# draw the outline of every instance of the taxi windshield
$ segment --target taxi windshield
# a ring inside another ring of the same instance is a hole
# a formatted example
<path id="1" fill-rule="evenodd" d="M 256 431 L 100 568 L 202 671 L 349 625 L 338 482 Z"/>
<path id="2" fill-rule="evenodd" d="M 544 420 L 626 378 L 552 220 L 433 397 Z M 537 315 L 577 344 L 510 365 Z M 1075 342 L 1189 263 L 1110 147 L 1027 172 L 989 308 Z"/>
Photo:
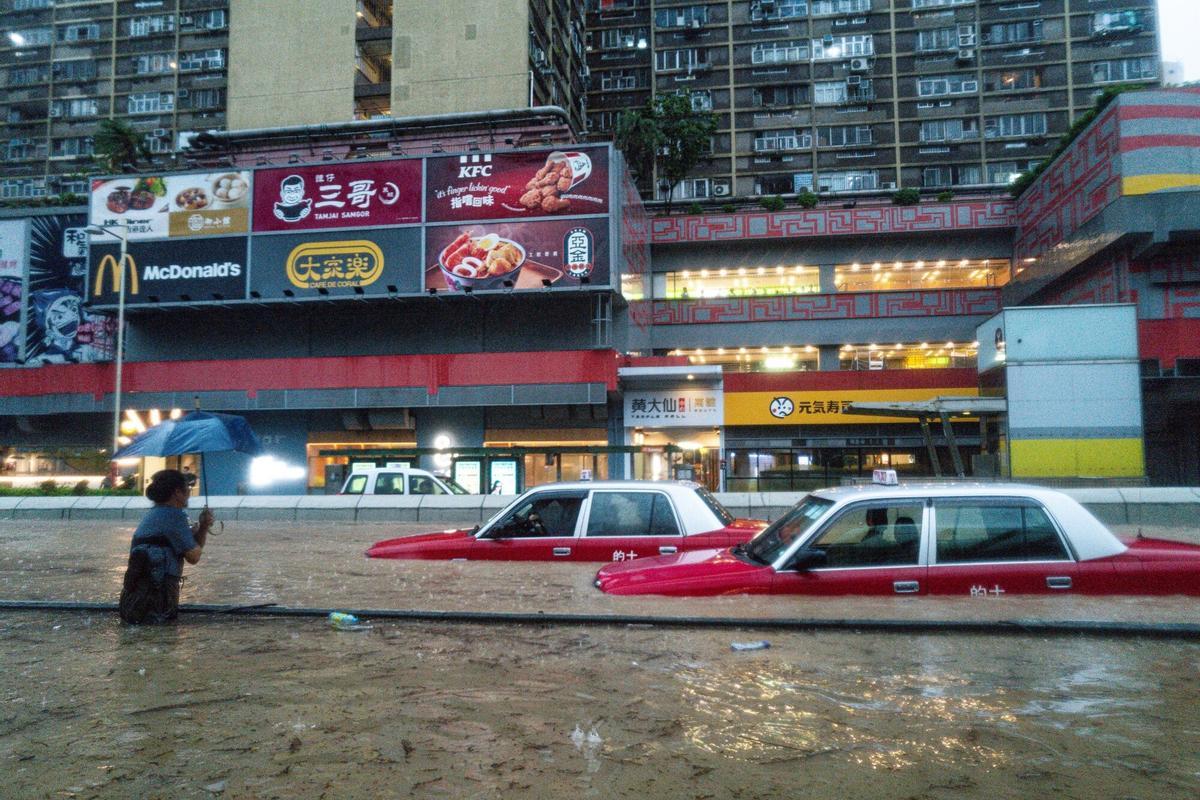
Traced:
<path id="1" fill-rule="evenodd" d="M 785 550 L 812 528 L 815 523 L 833 505 L 833 501 L 808 495 L 781 518 L 764 529 L 744 547 L 743 552 L 753 561 L 763 564 L 770 564 Z"/>

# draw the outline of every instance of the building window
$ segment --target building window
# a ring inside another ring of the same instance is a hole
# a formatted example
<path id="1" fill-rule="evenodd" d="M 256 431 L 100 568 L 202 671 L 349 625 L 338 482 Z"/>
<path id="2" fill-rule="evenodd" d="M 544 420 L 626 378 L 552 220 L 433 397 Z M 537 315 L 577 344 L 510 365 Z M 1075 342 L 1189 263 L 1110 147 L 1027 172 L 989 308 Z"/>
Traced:
<path id="1" fill-rule="evenodd" d="M 642 88 L 646 88 L 648 84 L 645 70 L 611 70 L 599 72 L 600 82 L 600 89 L 605 91 L 616 90 L 632 90 Z"/>
<path id="2" fill-rule="evenodd" d="M 1116 82 L 1128 80 L 1141 80 L 1152 79 L 1157 76 L 1157 69 L 1155 59 L 1151 57 L 1139 57 L 1110 61 L 1096 62 L 1091 65 L 1092 79 L 1095 83 Z"/>
<path id="3" fill-rule="evenodd" d="M 93 141 L 91 137 L 72 137 L 53 141 L 53 157 L 75 157 L 91 155 L 94 151 Z"/>
<path id="4" fill-rule="evenodd" d="M 813 105 L 833 105 L 847 102 L 848 96 L 848 88 L 845 81 L 834 81 L 830 82 L 817 82 L 813 84 Z"/>
<path id="5" fill-rule="evenodd" d="M 21 67 L 13 67 L 8 70 L 8 85 L 12 87 L 38 84 L 46 82 L 48 76 L 48 72 L 44 64 L 39 66 Z"/>
<path id="6" fill-rule="evenodd" d="M 877 189 L 879 184 L 878 170 L 856 170 L 857 171 L 821 172 L 818 176 L 818 191 L 823 192 L 860 191 Z"/>
<path id="7" fill-rule="evenodd" d="M 912 7 L 914 10 L 974 4 L 975 0 L 912 0 Z"/>
<path id="8" fill-rule="evenodd" d="M 655 55 L 655 65 L 658 72 L 665 72 L 684 71 L 691 72 L 708 67 L 707 51 L 693 48 L 666 50 L 658 51 Z"/>
<path id="9" fill-rule="evenodd" d="M 127 114 L 146 114 L 170 111 L 174 110 L 174 94 L 167 92 L 148 92 L 131 94 L 127 97 Z"/>
<path id="10" fill-rule="evenodd" d="M 1031 160 L 1023 163 L 1019 162 L 988 162 L 988 183 L 1005 185 L 1012 182 L 1023 172 L 1033 169 L 1038 162 Z"/>
<path id="11" fill-rule="evenodd" d="M 817 17 L 869 12 L 871 8 L 871 0 L 813 0 L 812 11 L 812 16 Z"/>
<path id="12" fill-rule="evenodd" d="M 751 51 L 751 64 L 756 65 L 781 64 L 799 63 L 808 60 L 808 48 L 806 43 L 797 41 L 775 42 L 754 45 Z"/>
<path id="13" fill-rule="evenodd" d="M 181 101 L 186 98 L 187 102 L 181 102 L 181 106 L 193 110 L 198 110 L 220 108 L 224 106 L 224 90 L 219 88 L 212 88 L 194 89 L 180 89 L 180 97 Z"/>
<path id="14" fill-rule="evenodd" d="M 873 132 L 870 125 L 854 125 L 852 126 L 831 126 L 818 128 L 818 146 L 827 147 L 849 147 L 873 144 Z"/>
<path id="15" fill-rule="evenodd" d="M 789 106 L 807 103 L 807 87 L 803 85 L 780 85 L 774 86 L 757 87 L 753 93 L 753 105 L 760 107 L 772 107 Z"/>
<path id="16" fill-rule="evenodd" d="M 648 32 L 646 28 L 613 28 L 600 31 L 601 48 L 606 50 L 625 49 L 623 50 L 643 48 L 647 46 Z"/>
<path id="17" fill-rule="evenodd" d="M 812 57 L 814 61 L 869 56 L 873 55 L 873 37 L 870 33 L 861 35 L 831 36 L 812 40 Z"/>
<path id="18" fill-rule="evenodd" d="M 807 3 L 803 0 L 780 0 L 776 2 L 769 2 L 765 3 L 760 0 L 752 0 L 750 8 L 750 19 L 755 22 L 783 20 L 805 17 L 807 13 Z M 814 15 L 816 12 L 816 6 L 819 0 L 814 5 Z"/>
<path id="19" fill-rule="evenodd" d="M 223 69 L 225 65 L 225 52 L 221 49 L 209 49 L 209 50 L 185 52 L 180 53 L 178 64 L 180 72 L 195 71 L 209 69 Z"/>
<path id="20" fill-rule="evenodd" d="M 1043 20 L 1038 19 L 990 25 L 988 29 L 988 41 L 992 44 L 998 44 L 1019 43 L 1041 41 L 1043 37 Z"/>
<path id="21" fill-rule="evenodd" d="M 77 81 L 94 79 L 97 73 L 95 61 L 90 59 L 84 60 L 56 61 L 54 65 L 54 76 L 56 81 Z"/>
<path id="22" fill-rule="evenodd" d="M 31 47 L 47 45 L 53 41 L 53 30 L 48 27 L 41 27 L 10 31 L 7 36 L 14 47 Z"/>
<path id="23" fill-rule="evenodd" d="M 693 111 L 702 112 L 711 111 L 713 107 L 711 92 L 708 90 L 697 90 L 687 93 L 690 97 L 691 106 Z"/>
<path id="24" fill-rule="evenodd" d="M 611 131 L 614 126 L 616 118 L 619 112 L 607 111 L 589 113 L 589 129 L 593 132 L 606 132 Z"/>
<path id="25" fill-rule="evenodd" d="M 52 0 L 13 0 L 13 11 L 21 11 L 45 9 L 50 7 Z"/>
<path id="26" fill-rule="evenodd" d="M 989 288 L 1003 286 L 1009 280 L 1009 261 L 1001 259 L 940 258 L 928 260 L 841 264 L 835 265 L 835 289 L 840 292 L 906 291 L 926 289 Z"/>
<path id="27" fill-rule="evenodd" d="M 143 141 L 149 153 L 154 154 L 163 154 L 173 152 L 171 135 L 170 131 L 163 129 L 161 132 L 157 130 L 153 133 L 148 133 L 143 137 Z"/>
<path id="28" fill-rule="evenodd" d="M 174 32 L 175 27 L 175 15 L 165 14 L 160 15 L 133 17 L 129 22 L 129 36 L 134 37 L 142 37 L 155 34 Z"/>
<path id="29" fill-rule="evenodd" d="M 975 368 L 977 364 L 977 342 L 951 342 L 932 343 L 860 344 L 843 346 L 839 351 L 839 366 L 841 370 L 942 369 L 955 368 Z"/>
<path id="30" fill-rule="evenodd" d="M 98 23 L 85 23 L 81 24 L 72 24 L 59 27 L 57 33 L 58 41 L 72 42 L 96 40 L 100 38 L 100 27 Z"/>
<path id="31" fill-rule="evenodd" d="M 1097 36 L 1114 37 L 1139 33 L 1146 29 L 1146 18 L 1141 10 L 1122 10 L 1109 12 L 1098 12 L 1093 15 L 1091 22 L 1092 33 Z"/>
<path id="32" fill-rule="evenodd" d="M 46 153 L 46 146 L 44 140 L 25 137 L 9 139 L 4 149 L 6 160 L 12 162 L 30 160 L 38 158 L 44 158 Z"/>
<path id="33" fill-rule="evenodd" d="M 1021 69 L 989 74 L 987 88 L 991 91 L 1019 91 L 1040 88 L 1042 84 L 1042 75 L 1040 69 Z"/>
<path id="34" fill-rule="evenodd" d="M 707 178 L 700 178 L 696 179 L 685 179 L 675 186 L 671 192 L 671 200 L 692 200 L 708 198 L 711 194 L 711 181 Z M 667 199 L 667 194 L 660 185 L 657 192 L 659 199 L 663 200 Z"/>
<path id="35" fill-rule="evenodd" d="M 168 73 L 172 70 L 174 63 L 170 55 L 165 53 L 156 53 L 138 56 L 133 59 L 134 72 L 140 75 Z"/>
<path id="36" fill-rule="evenodd" d="M 754 142 L 754 152 L 770 152 L 791 151 L 810 148 L 812 144 L 811 134 L 806 130 L 782 129 L 757 133 Z"/>
<path id="37" fill-rule="evenodd" d="M 969 118 L 966 119 L 947 119 L 922 121 L 919 132 L 919 141 L 926 142 L 957 141 L 978 138 L 977 120 Z"/>
<path id="38" fill-rule="evenodd" d="M 44 181 L 36 181 L 32 179 L 8 179 L 0 182 L 0 198 L 7 199 L 17 199 L 43 197 L 47 194 Z"/>
<path id="39" fill-rule="evenodd" d="M 749 266 L 713 269 L 689 269 L 655 276 L 655 297 L 663 299 L 691 299 L 766 296 L 816 293 L 820 292 L 818 267 L 811 265 Z"/>
<path id="40" fill-rule="evenodd" d="M 1045 135 L 1047 131 L 1047 117 L 1045 113 L 1031 113 L 1027 114 L 1018 114 L 990 117 L 985 120 L 985 134 L 987 138 L 1020 137 L 1028 137 Z"/>
<path id="41" fill-rule="evenodd" d="M 98 115 L 98 100 L 94 98 L 79 98 L 67 100 L 55 100 L 50 107 L 50 117 L 56 117 L 80 118 Z"/>
<path id="42" fill-rule="evenodd" d="M 982 172 L 979 165 L 943 165 L 924 167 L 922 171 L 922 187 L 936 187 L 978 185 L 982 182 Z"/>
<path id="43" fill-rule="evenodd" d="M 942 51 L 957 49 L 958 45 L 957 32 L 955 28 L 938 28 L 918 31 L 917 51 L 921 52 Z"/>
<path id="44" fill-rule="evenodd" d="M 969 74 L 952 74 L 918 79 L 917 83 L 918 93 L 921 97 L 971 93 L 978 92 L 978 82 Z"/>
<path id="45" fill-rule="evenodd" d="M 188 15 L 180 15 L 180 29 L 185 30 L 221 30 L 227 26 L 227 12 L 223 9 L 203 11 Z"/>
<path id="46" fill-rule="evenodd" d="M 657 10 L 655 16 L 656 27 L 662 29 L 690 27 L 694 24 L 699 25 L 708 24 L 708 7 L 704 5 L 693 5 L 681 7 Z"/>

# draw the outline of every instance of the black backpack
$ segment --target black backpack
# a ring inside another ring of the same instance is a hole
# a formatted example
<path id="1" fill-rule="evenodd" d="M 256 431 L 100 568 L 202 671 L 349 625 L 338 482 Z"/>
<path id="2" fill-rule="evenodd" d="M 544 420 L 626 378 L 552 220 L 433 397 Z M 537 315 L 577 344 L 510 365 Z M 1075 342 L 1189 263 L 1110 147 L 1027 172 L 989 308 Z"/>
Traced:
<path id="1" fill-rule="evenodd" d="M 139 541 L 131 548 L 119 602 L 119 613 L 122 620 L 129 624 L 158 623 L 174 617 L 174 597 L 171 584 L 175 581 L 164 576 L 161 569 L 155 570 L 155 556 L 161 557 L 161 553 L 152 553 L 152 548 L 164 548 L 173 553 L 170 541 L 164 536 L 153 536 Z"/>

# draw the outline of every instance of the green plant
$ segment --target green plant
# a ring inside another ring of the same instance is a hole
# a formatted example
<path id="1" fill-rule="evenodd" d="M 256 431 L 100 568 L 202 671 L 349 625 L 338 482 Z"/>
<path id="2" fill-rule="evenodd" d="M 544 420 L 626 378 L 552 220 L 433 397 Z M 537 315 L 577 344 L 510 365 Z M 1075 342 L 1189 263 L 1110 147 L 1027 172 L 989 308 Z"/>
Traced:
<path id="1" fill-rule="evenodd" d="M 736 212 L 736 205 L 732 203 L 726 203 L 721 206 L 721 210 L 723 213 L 730 214 Z"/>
<path id="2" fill-rule="evenodd" d="M 79 480 L 71 489 L 72 495 L 79 496 L 87 494 L 89 487 L 88 481 L 84 480 Z"/>
<path id="3" fill-rule="evenodd" d="M 111 118 L 100 121 L 94 140 L 94 155 L 100 166 L 110 172 L 121 172 L 137 166 L 140 161 L 150 158 L 150 154 L 141 135 L 127 121 Z"/>
<path id="4" fill-rule="evenodd" d="M 892 203 L 895 205 L 906 206 L 919 205 L 921 198 L 919 190 L 912 188 L 901 188 L 892 195 Z"/>
<path id="5" fill-rule="evenodd" d="M 614 139 L 640 181 L 654 176 L 655 169 L 667 196 L 666 213 L 671 211 L 673 189 L 709 154 L 710 140 L 717 127 L 715 114 L 693 110 L 691 95 L 662 94 L 655 97 L 643 108 L 622 113 L 617 121 Z"/>
<path id="6" fill-rule="evenodd" d="M 758 200 L 760 206 L 765 210 L 773 213 L 781 211 L 785 208 L 786 204 L 782 197 L 776 196 L 764 196 Z"/>
<path id="7" fill-rule="evenodd" d="M 806 188 L 796 195 L 796 202 L 801 208 L 810 209 L 816 207 L 820 198 L 815 194 Z"/>
<path id="8" fill-rule="evenodd" d="M 954 196 L 952 191 L 947 190 L 938 193 L 936 197 L 939 202 L 948 202 L 952 200 Z"/>
<path id="9" fill-rule="evenodd" d="M 688 206 L 687 213 L 693 215 L 699 215 L 704 213 L 704 210 L 700 203 L 696 202 L 693 202 Z"/>
<path id="10" fill-rule="evenodd" d="M 58 487 L 57 483 L 52 478 L 39 483 L 38 487 L 40 491 L 46 494 L 56 494 Z"/>

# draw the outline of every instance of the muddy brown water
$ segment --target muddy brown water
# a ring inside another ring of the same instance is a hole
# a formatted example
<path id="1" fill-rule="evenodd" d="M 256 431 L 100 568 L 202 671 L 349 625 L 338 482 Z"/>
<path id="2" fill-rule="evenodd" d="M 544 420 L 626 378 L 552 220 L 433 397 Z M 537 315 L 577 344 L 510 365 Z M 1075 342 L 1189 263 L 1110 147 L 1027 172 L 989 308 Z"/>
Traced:
<path id="1" fill-rule="evenodd" d="M 175 627 L 130 630 L 103 613 L 4 612 L 0 622 L 0 797 L 159 797 L 748 798 L 856 796 L 874 798 L 1194 798 L 1200 795 L 1200 645 L 1189 642 L 1076 637 L 819 633 L 626 627 L 459 625 L 375 622 L 370 630 L 342 633 L 317 620 L 185 616 Z M 782 617 L 1022 618 L 1197 622 L 1200 602 L 1181 598 L 1108 600 L 1069 598 L 806 600 L 794 598 L 613 598 L 590 586 L 596 565 L 410 562 L 365 560 L 360 553 L 374 540 L 427 526 L 230 523 L 189 574 L 183 601 L 327 606 Z M 118 588 L 132 524 L 0 521 L 0 599 L 112 600 Z M 730 642 L 769 639 L 770 649 L 735 653 Z M 1195 541 L 1196 532 L 1166 532 Z"/>

